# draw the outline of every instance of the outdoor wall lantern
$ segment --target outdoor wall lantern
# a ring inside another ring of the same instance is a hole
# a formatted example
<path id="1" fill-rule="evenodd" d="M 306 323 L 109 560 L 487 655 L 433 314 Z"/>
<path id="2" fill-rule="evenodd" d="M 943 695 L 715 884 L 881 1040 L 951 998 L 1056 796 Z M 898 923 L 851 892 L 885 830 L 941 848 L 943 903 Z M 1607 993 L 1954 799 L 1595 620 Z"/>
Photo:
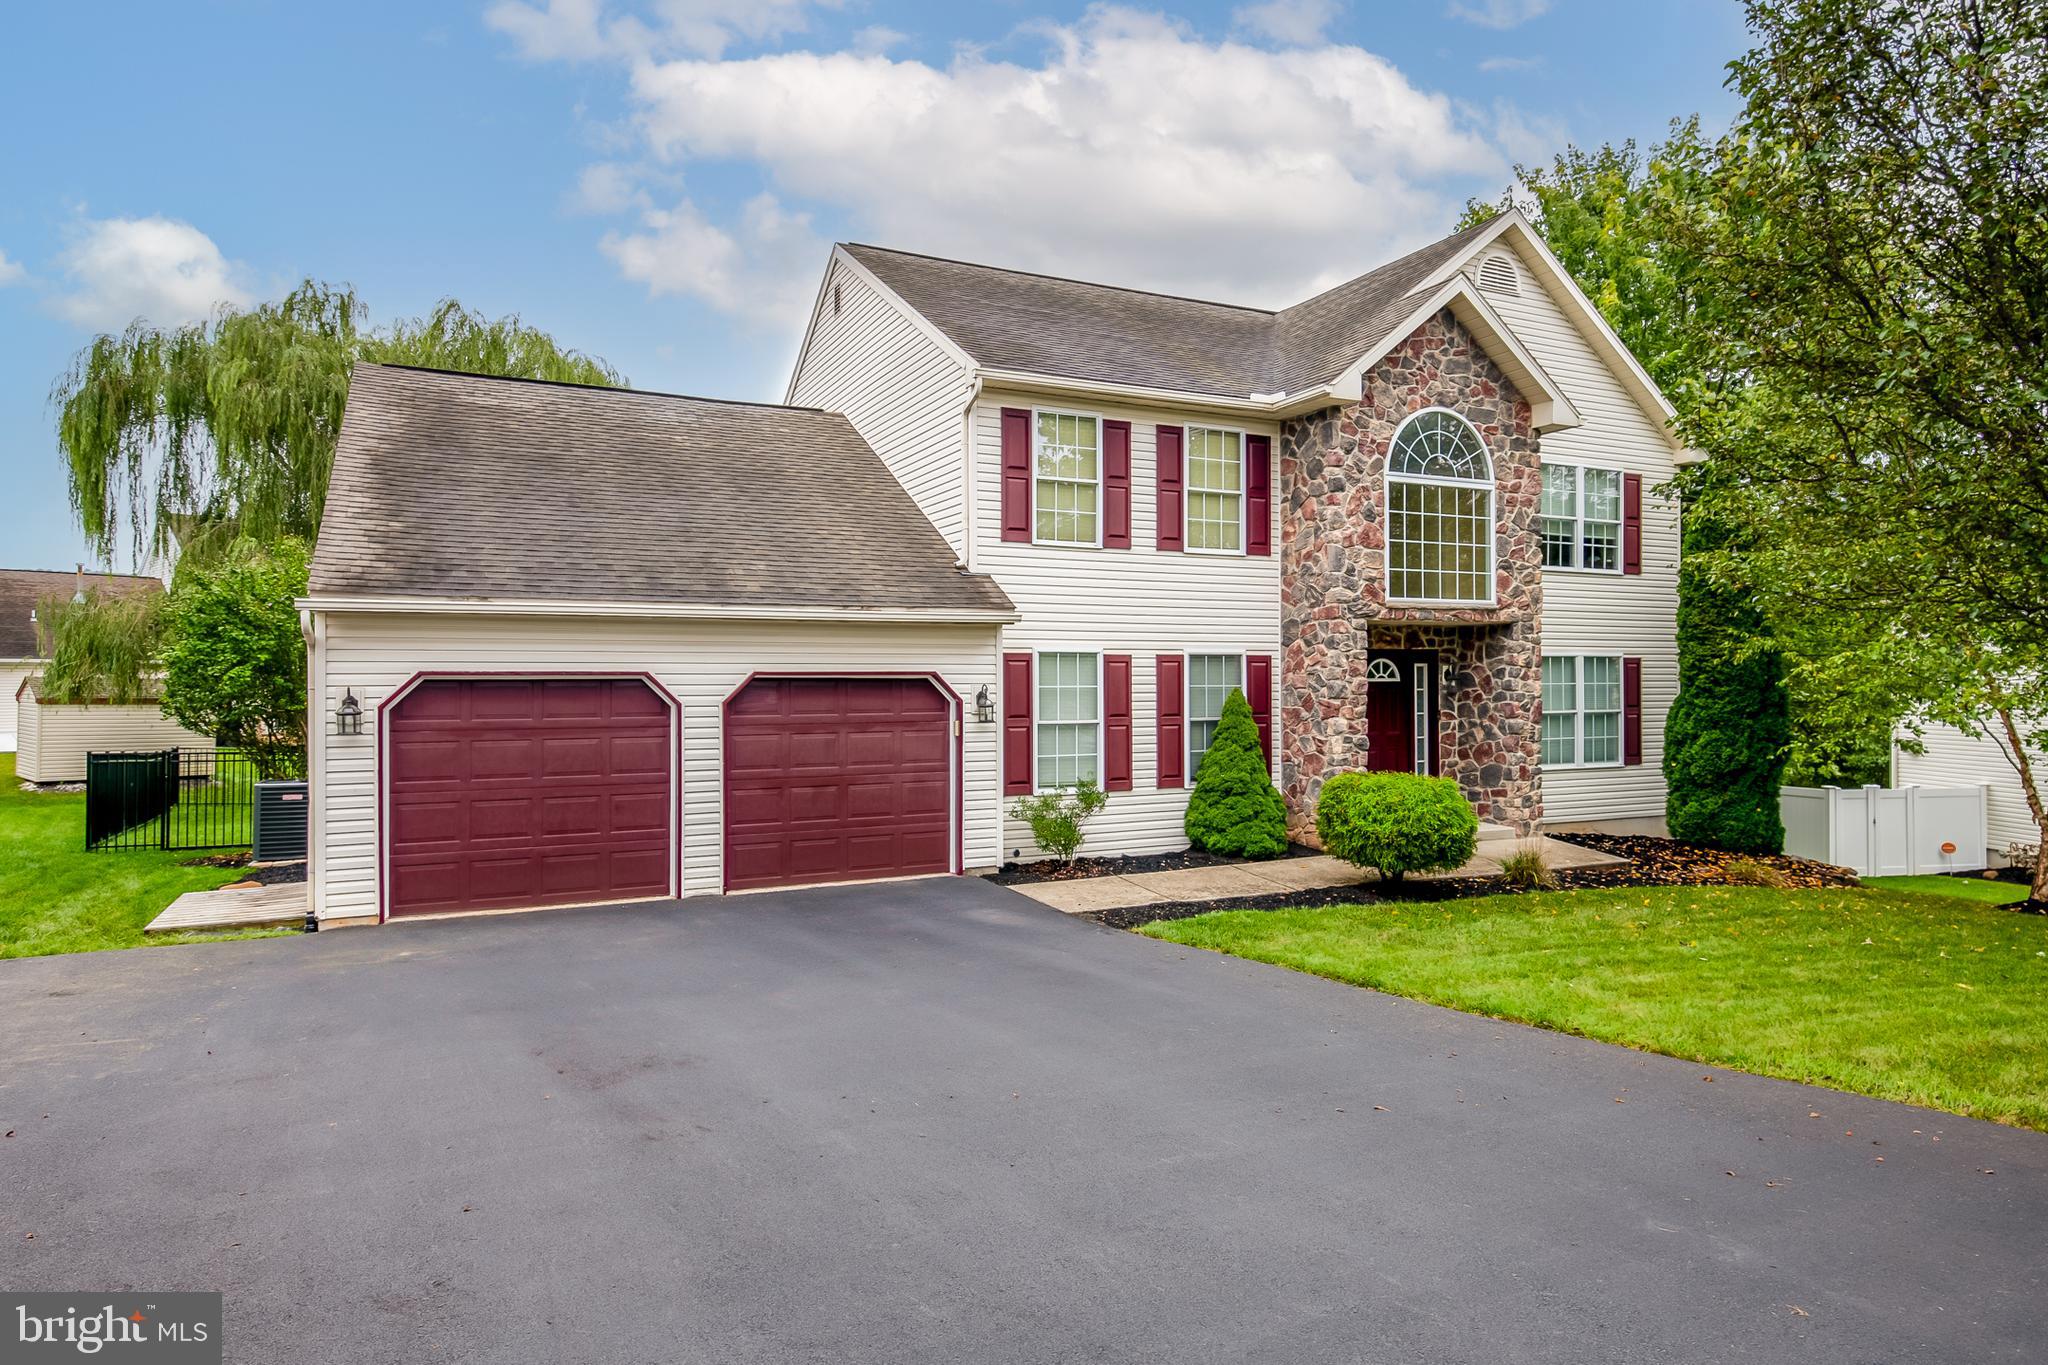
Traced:
<path id="1" fill-rule="evenodd" d="M 359 701 L 351 690 L 346 690 L 336 712 L 336 734 L 344 736 L 360 735 L 362 731 L 362 709 Z"/>
<path id="2" fill-rule="evenodd" d="M 992 723 L 995 718 L 995 705 L 988 686 L 984 683 L 979 689 L 975 699 L 975 708 L 977 720 L 982 724 Z"/>

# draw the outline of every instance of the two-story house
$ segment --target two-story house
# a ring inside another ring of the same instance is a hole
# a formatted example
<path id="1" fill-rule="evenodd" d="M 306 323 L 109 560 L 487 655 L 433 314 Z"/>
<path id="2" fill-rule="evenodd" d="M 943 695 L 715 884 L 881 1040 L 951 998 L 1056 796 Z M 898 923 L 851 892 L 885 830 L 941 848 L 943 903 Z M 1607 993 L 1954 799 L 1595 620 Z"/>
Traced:
<path id="1" fill-rule="evenodd" d="M 1510 213 L 1280 311 L 1218 304 L 848 244 L 831 253 L 784 406 L 765 406 L 364 366 L 352 390 L 307 607 L 315 713 L 313 897 L 324 921 L 529 906 L 971 870 L 1032 852 L 1028 830 L 1005 813 L 1016 796 L 1094 778 L 1112 794 L 1083 851 L 1126 854 L 1180 848 L 1186 798 L 1225 697 L 1246 691 L 1298 833 L 1312 833 L 1315 797 L 1327 773 L 1373 767 L 1454 777 L 1489 822 L 1520 834 L 1547 826 L 1651 827 L 1662 818 L 1662 718 L 1675 691 L 1676 509 L 1658 492 L 1682 459 L 1662 396 L 1524 221 Z"/>

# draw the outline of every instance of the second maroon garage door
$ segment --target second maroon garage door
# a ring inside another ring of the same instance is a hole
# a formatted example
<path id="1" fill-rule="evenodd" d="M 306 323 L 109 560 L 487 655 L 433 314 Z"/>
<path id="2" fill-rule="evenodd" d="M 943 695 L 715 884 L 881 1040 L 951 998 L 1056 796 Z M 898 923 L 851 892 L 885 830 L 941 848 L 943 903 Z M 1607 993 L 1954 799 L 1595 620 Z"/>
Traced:
<path id="1" fill-rule="evenodd" d="M 551 679 L 543 680 L 428 680 L 399 700 L 389 720 L 389 913 L 393 915 L 567 904 L 666 896 L 671 888 L 673 737 L 668 703 L 638 680 Z"/>
<path id="2" fill-rule="evenodd" d="M 731 890 L 952 871 L 951 711 L 947 699 L 926 679 L 757 679 L 729 701 L 725 718 L 725 875 Z"/>

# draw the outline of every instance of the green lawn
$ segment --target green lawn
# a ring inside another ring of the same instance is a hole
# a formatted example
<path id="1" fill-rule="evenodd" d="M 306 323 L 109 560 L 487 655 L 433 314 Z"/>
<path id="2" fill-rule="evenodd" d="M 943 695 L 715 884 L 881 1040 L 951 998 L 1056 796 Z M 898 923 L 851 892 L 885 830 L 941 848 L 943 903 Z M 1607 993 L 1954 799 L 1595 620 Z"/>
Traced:
<path id="1" fill-rule="evenodd" d="M 1655 887 L 1264 912 L 1230 911 L 1143 926 L 1144 935 L 1277 964 L 1409 997 L 1734 1069 L 1802 1081 L 2048 1130 L 2048 917 L 2015 914 L 1956 897 L 1869 890 L 1786 890 L 1722 887 Z"/>
<path id="2" fill-rule="evenodd" d="M 84 794 L 25 792 L 15 778 L 14 754 L 0 754 L 0 959 L 154 944 L 265 936 L 293 931 L 267 930 L 207 935 L 175 934 L 144 937 L 141 929 L 183 891 L 220 887 L 242 875 L 234 869 L 179 866 L 182 859 L 198 856 L 190 853 L 84 851 Z"/>
<path id="3" fill-rule="evenodd" d="M 1939 875 L 1904 876 L 1863 878 L 1865 885 L 1876 889 L 1898 892 L 1916 892 L 1954 897 L 1993 904 L 2008 904 L 2027 898 L 2028 888 L 2024 886 L 1972 877 L 1954 877 Z"/>

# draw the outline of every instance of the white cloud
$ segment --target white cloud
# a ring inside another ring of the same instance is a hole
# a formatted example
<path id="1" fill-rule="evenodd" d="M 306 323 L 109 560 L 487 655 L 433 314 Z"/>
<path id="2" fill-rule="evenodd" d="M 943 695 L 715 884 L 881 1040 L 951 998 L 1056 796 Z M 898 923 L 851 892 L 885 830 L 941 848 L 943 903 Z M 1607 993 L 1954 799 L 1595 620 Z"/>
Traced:
<path id="1" fill-rule="evenodd" d="M 1232 12 L 1233 27 L 1278 43 L 1305 46 L 1320 42 L 1341 8 L 1335 0 L 1263 0 L 1259 3 L 1242 6 Z"/>
<path id="2" fill-rule="evenodd" d="M 903 32 L 881 25 L 869 25 L 854 33 L 852 47 L 855 52 L 865 55 L 871 55 L 885 53 L 909 40 Z"/>
<path id="3" fill-rule="evenodd" d="M 1539 17 L 1550 10 L 1551 0 L 1451 0 L 1447 12 L 1450 17 L 1469 21 L 1490 28 L 1509 29 Z"/>
<path id="4" fill-rule="evenodd" d="M 1048 50 L 1037 65 L 991 60 L 969 49 L 942 67 L 875 54 L 783 52 L 730 61 L 642 56 L 628 68 L 648 157 L 673 169 L 704 161 L 750 164 L 770 188 L 784 222 L 798 222 L 783 203 L 830 211 L 865 239 L 1031 269 L 1253 302 L 1286 303 L 1448 230 L 1471 179 L 1506 169 L 1486 119 L 1412 85 L 1392 63 L 1355 45 L 1274 50 L 1203 39 L 1157 15 L 1096 7 L 1075 24 L 1044 29 Z M 740 312 L 761 307 L 761 282 L 804 232 L 764 227 L 759 199 L 730 227 L 685 198 L 604 245 L 629 277 Z M 795 261 L 799 296 L 808 298 L 824 253 Z"/>
<path id="5" fill-rule="evenodd" d="M 1543 58 L 1539 56 L 1497 56 L 1482 60 L 1478 65 L 1479 70 L 1486 73 L 1527 70 L 1537 68 L 1543 64 Z"/>
<path id="6" fill-rule="evenodd" d="M 4 250 L 0 250 L 0 288 L 21 281 L 26 277 L 25 267 L 8 257 Z"/>
<path id="7" fill-rule="evenodd" d="M 241 306 L 252 299 L 238 281 L 242 270 L 225 258 L 209 236 L 187 223 L 161 217 L 85 221 L 57 261 L 71 287 L 52 301 L 59 314 L 83 326 L 116 331 L 139 317 L 161 327 L 204 319 L 221 303 Z"/>
<path id="8" fill-rule="evenodd" d="M 646 205 L 648 201 L 634 169 L 618 163 L 603 162 L 590 165 L 581 172 L 576 188 L 569 198 L 569 207 L 576 212 L 599 215 L 613 215 L 633 207 Z"/>
<path id="9" fill-rule="evenodd" d="M 748 201 L 732 230 L 711 223 L 687 198 L 668 209 L 649 207 L 641 213 L 641 231 L 607 233 L 600 245 L 626 279 L 646 285 L 651 294 L 698 298 L 723 312 L 750 317 L 777 329 L 799 318 L 815 286 L 814 276 L 826 246 L 811 230 L 807 215 L 787 212 L 773 195 L 764 193 Z"/>
<path id="10" fill-rule="evenodd" d="M 832 0 L 657 0 L 646 19 L 633 15 L 609 16 L 603 0 L 498 0 L 485 12 L 486 25 L 512 38 L 523 56 L 531 60 L 589 60 L 606 57 L 636 57 L 682 53 L 716 58 L 735 40 L 766 40 L 804 29 L 808 10 Z"/>

